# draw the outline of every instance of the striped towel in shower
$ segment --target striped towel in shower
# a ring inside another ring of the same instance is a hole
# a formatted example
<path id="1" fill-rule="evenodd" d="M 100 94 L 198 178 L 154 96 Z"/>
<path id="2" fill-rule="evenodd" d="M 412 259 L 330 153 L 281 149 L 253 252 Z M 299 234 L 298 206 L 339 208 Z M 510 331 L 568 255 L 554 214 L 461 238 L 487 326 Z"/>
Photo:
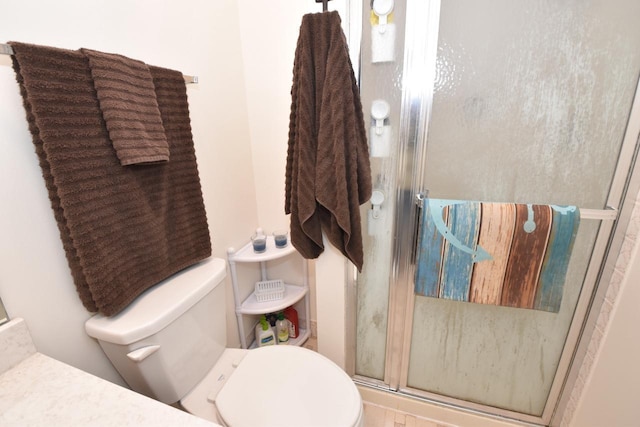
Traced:
<path id="1" fill-rule="evenodd" d="M 565 278 L 580 218 L 579 210 L 575 206 L 565 207 L 546 205 L 477 202 L 433 199 L 427 199 L 424 206 L 420 232 L 415 283 L 415 294 L 454 300 L 558 312 L 561 303 Z"/>

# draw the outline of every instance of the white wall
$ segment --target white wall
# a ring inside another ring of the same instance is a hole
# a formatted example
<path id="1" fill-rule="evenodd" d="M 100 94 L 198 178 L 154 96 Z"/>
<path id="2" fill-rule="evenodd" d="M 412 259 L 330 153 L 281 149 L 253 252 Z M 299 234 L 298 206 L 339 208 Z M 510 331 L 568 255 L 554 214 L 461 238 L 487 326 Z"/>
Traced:
<path id="1" fill-rule="evenodd" d="M 199 76 L 200 84 L 187 86 L 196 152 L 215 256 L 225 258 L 227 246 L 239 247 L 246 241 L 258 223 L 241 53 L 237 3 L 233 0 L 194 0 L 186 3 L 175 0 L 103 0 L 85 1 L 81 0 L 3 2 L 0 18 L 0 43 L 12 40 L 71 49 L 83 47 L 118 53 L 156 65 Z M 83 307 L 75 292 L 28 129 L 9 56 L 0 55 L 0 216 L 0 294 L 11 317 L 24 317 L 39 351 L 84 370 L 121 384 L 121 380 L 96 343 L 84 334 L 84 321 L 91 315 Z M 238 340 L 230 288 L 227 282 L 229 344 L 238 346 Z"/>
<path id="2" fill-rule="evenodd" d="M 239 18 L 247 104 L 255 177 L 256 196 L 258 203 L 258 217 L 261 225 L 267 230 L 289 226 L 289 218 L 284 213 L 285 168 L 286 162 L 293 63 L 300 22 L 303 15 L 309 11 L 322 9 L 311 0 L 274 0 L 259 6 L 252 0 L 238 0 Z"/>
<path id="3" fill-rule="evenodd" d="M 255 178 L 256 195 L 258 203 L 258 217 L 264 228 L 289 227 L 289 220 L 284 213 L 285 166 L 286 161 L 293 64 L 296 45 L 302 16 L 307 13 L 322 12 L 322 5 L 310 0 L 271 0 L 267 3 L 257 4 L 255 0 L 237 0 L 238 4 L 247 102 Z M 346 15 L 346 0 L 334 0 L 329 3 L 329 10 L 337 10 L 341 15 L 344 27 L 347 22 Z"/>
<path id="4" fill-rule="evenodd" d="M 620 427 L 634 426 L 638 425 L 637 405 L 640 392 L 640 370 L 637 361 L 640 356 L 640 333 L 636 327 L 640 322 L 640 248 L 640 194 L 637 194 L 635 203 L 617 261 L 598 317 L 575 384 L 562 419 L 561 426 L 594 427 L 605 425 Z"/>
<path id="5" fill-rule="evenodd" d="M 638 410 L 638 399 L 640 392 L 640 333 L 638 326 L 640 322 L 640 260 L 638 256 L 640 248 L 640 239 L 635 245 L 617 300 L 610 314 L 610 319 L 606 327 L 603 339 L 590 374 L 586 380 L 583 394 L 570 425 L 578 427 L 598 427 L 603 426 L 630 427 L 639 425 Z"/>

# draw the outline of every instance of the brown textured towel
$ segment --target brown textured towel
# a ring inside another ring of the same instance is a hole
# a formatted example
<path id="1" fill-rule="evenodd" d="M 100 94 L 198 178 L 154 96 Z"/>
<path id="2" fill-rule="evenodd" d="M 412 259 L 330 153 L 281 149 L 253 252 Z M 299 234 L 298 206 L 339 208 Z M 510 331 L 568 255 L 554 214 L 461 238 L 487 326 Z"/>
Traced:
<path id="1" fill-rule="evenodd" d="M 156 91 L 156 95 L 172 158 L 170 162 L 145 166 L 122 167 L 115 155 L 99 106 L 86 57 L 80 52 L 10 42 L 14 50 L 13 62 L 27 114 L 27 118 L 72 274 L 81 300 L 89 311 L 99 311 L 106 315 L 115 315 L 143 291 L 174 273 L 211 255 L 211 246 L 193 146 L 185 84 L 180 72 L 150 66 Z"/>
<path id="2" fill-rule="evenodd" d="M 291 109 L 287 159 L 285 212 L 291 214 L 291 241 L 296 248 L 305 258 L 316 258 L 323 251 L 322 230 L 326 234 L 330 242 L 355 264 L 360 271 L 363 263 L 362 239 L 359 206 L 371 197 L 371 175 L 368 149 L 361 102 L 338 12 L 327 12 L 305 15 L 302 21 L 294 62 Z"/>
<path id="3" fill-rule="evenodd" d="M 122 165 L 143 164 L 169 161 L 169 149 L 155 93 L 155 89 L 149 67 L 144 63 L 121 55 L 105 53 L 87 49 L 80 50 L 88 59 L 91 73 L 104 120 L 117 155 Z"/>

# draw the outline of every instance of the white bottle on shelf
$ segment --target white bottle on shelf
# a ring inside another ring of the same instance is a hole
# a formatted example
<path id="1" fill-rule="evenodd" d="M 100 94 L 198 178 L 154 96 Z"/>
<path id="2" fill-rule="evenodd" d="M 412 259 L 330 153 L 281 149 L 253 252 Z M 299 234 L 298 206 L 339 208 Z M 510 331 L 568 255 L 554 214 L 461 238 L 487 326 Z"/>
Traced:
<path id="1" fill-rule="evenodd" d="M 269 324 L 266 319 L 264 314 L 256 326 L 255 331 L 255 335 L 256 345 L 259 347 L 267 346 L 276 344 L 276 337 L 273 330 L 269 326 Z"/>
<path id="2" fill-rule="evenodd" d="M 278 313 L 278 319 L 276 323 L 277 337 L 278 341 L 278 345 L 287 344 L 289 343 L 289 321 L 285 318 L 283 313 Z"/>

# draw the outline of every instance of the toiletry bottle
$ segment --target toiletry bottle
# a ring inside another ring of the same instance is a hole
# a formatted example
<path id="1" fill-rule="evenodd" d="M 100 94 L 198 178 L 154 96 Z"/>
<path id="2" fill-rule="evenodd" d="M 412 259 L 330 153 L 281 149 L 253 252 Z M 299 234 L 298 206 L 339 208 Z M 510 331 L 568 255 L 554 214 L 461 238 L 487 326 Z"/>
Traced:
<path id="1" fill-rule="evenodd" d="M 278 313 L 278 319 L 276 323 L 276 327 L 277 333 L 278 344 L 288 344 L 289 338 L 289 321 L 285 318 L 284 313 Z"/>
<path id="2" fill-rule="evenodd" d="M 289 338 L 297 338 L 299 335 L 299 320 L 297 311 L 292 305 L 284 310 L 285 318 L 290 322 L 289 331 Z"/>
<path id="3" fill-rule="evenodd" d="M 272 329 L 270 328 L 265 316 L 262 315 L 259 322 L 256 326 L 255 331 L 255 337 L 257 346 L 260 347 L 276 344 L 276 338 L 274 333 Z"/>
<path id="4" fill-rule="evenodd" d="M 275 336 L 277 337 L 277 330 L 276 326 L 277 318 L 277 314 L 275 313 L 268 313 L 270 314 L 266 314 L 266 318 L 269 325 Z"/>

